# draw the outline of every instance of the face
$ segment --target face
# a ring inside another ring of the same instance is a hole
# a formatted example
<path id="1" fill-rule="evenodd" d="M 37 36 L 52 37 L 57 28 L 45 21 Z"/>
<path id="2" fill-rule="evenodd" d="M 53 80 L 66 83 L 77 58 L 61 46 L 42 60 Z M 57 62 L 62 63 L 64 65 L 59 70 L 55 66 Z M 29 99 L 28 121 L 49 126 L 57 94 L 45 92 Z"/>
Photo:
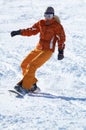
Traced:
<path id="1" fill-rule="evenodd" d="M 52 14 L 44 14 L 45 19 L 47 20 L 51 20 L 52 19 L 54 15 Z"/>

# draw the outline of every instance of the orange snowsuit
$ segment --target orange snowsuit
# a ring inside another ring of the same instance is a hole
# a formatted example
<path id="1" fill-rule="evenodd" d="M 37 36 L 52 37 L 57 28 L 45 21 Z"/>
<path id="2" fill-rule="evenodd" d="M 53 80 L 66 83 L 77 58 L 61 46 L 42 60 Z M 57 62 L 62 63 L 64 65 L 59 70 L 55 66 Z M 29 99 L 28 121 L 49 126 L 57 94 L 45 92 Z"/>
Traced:
<path id="1" fill-rule="evenodd" d="M 23 77 L 24 75 L 22 82 L 23 80 L 22 84 L 23 88 L 27 89 L 31 89 L 32 85 L 37 82 L 37 80 L 35 76 L 35 74 L 36 70 L 46 62 L 51 56 L 55 49 L 56 41 L 58 42 L 58 48 L 59 50 L 63 50 L 65 46 L 64 41 L 65 43 L 65 35 L 64 30 L 62 26 L 59 22 L 57 22 L 55 18 L 52 19 L 48 21 L 49 20 L 45 21 L 47 20 L 41 20 L 34 24 L 31 28 L 23 29 L 21 30 L 21 34 L 22 36 L 26 36 L 37 35 L 35 34 L 40 33 L 40 39 L 35 49 L 25 58 L 21 64 L 22 72 L 23 70 Z"/>

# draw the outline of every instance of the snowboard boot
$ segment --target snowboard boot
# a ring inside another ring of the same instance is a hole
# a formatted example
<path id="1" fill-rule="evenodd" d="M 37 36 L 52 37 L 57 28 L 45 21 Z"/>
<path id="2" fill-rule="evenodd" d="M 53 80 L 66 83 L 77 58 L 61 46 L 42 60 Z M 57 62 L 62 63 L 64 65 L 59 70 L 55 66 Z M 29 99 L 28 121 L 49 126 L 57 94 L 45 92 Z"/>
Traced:
<path id="1" fill-rule="evenodd" d="M 22 85 L 22 81 L 24 80 L 22 80 L 18 82 L 16 86 L 14 86 L 14 89 L 19 92 L 25 95 L 25 94 L 29 92 L 29 91 L 23 88 Z"/>
<path id="2" fill-rule="evenodd" d="M 37 83 L 33 84 L 32 89 L 31 87 L 30 92 L 35 93 L 40 91 L 40 88 L 35 84 Z"/>
<path id="3" fill-rule="evenodd" d="M 29 91 L 23 88 L 22 85 L 16 85 L 14 88 L 15 90 L 24 95 L 28 93 Z"/>
<path id="4" fill-rule="evenodd" d="M 26 94 L 30 92 L 33 93 L 40 92 L 40 88 L 35 84 L 37 83 L 33 84 L 33 85 L 31 89 L 29 90 L 23 88 L 22 86 L 22 82 L 24 80 L 19 81 L 21 82 L 18 82 L 16 86 L 14 86 L 14 89 L 19 92 L 25 95 Z"/>

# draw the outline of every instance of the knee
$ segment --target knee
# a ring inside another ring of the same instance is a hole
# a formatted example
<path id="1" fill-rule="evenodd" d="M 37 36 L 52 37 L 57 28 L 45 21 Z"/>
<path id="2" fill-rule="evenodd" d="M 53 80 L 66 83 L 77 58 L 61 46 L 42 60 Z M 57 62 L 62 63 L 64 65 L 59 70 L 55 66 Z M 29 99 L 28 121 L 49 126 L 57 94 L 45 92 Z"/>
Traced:
<path id="1" fill-rule="evenodd" d="M 37 68 L 35 64 L 30 64 L 27 66 L 28 70 L 30 70 L 35 71 Z"/>
<path id="2" fill-rule="evenodd" d="M 20 66 L 22 67 L 20 68 L 25 68 L 27 66 L 25 62 L 22 62 Z"/>

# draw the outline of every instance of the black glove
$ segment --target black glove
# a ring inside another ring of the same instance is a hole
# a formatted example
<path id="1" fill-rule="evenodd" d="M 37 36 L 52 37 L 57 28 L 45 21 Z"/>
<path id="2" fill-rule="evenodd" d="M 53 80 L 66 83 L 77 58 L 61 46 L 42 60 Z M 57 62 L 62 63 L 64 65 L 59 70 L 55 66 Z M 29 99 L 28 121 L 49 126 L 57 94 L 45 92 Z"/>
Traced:
<path id="1" fill-rule="evenodd" d="M 64 54 L 63 50 L 58 50 L 59 54 L 58 52 L 58 60 L 62 60 L 64 58 Z"/>
<path id="2" fill-rule="evenodd" d="M 16 30 L 18 31 L 12 31 L 11 33 L 11 37 L 15 36 L 16 35 L 20 35 L 21 34 L 21 30 Z"/>

